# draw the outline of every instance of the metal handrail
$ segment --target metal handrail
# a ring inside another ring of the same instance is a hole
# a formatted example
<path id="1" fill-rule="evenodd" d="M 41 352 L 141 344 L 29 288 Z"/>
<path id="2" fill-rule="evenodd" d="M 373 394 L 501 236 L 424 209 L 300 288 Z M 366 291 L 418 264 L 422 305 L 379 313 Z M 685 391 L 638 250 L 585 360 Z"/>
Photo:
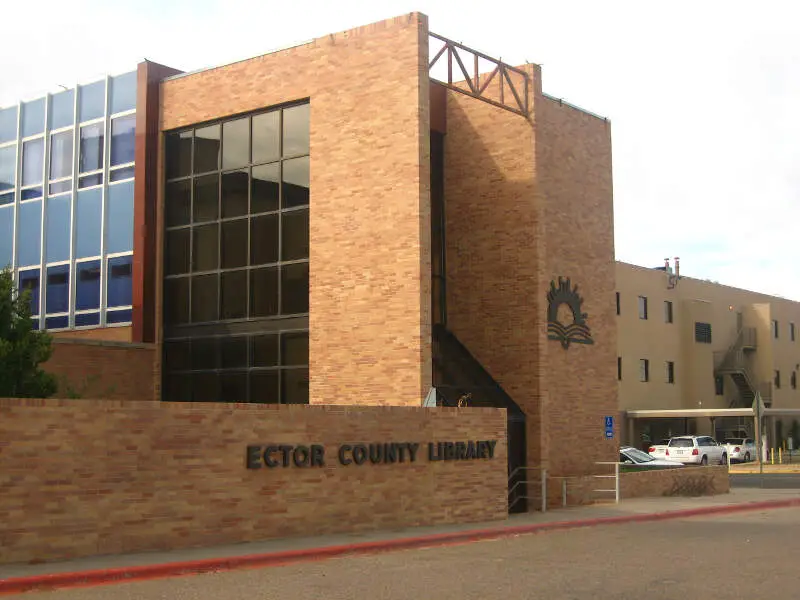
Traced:
<path id="1" fill-rule="evenodd" d="M 597 489 L 593 492 L 608 493 L 614 493 L 615 497 L 615 503 L 619 503 L 620 499 L 620 483 L 619 472 L 620 462 L 596 462 L 597 465 L 614 465 L 614 475 L 594 475 L 593 477 L 601 479 L 613 478 L 615 480 L 614 489 L 610 490 L 604 489 Z"/>
<path id="2" fill-rule="evenodd" d="M 526 466 L 519 466 L 512 471 L 508 478 L 509 484 L 519 471 L 526 471 L 537 470 L 541 471 L 540 486 L 540 498 L 523 495 L 517 496 L 508 506 L 509 510 L 521 499 L 532 500 L 541 499 L 541 512 L 546 512 L 547 508 L 547 472 L 546 468 L 539 466 L 530 467 Z M 527 478 L 515 482 L 508 490 L 508 498 L 510 498 L 513 492 L 519 485 L 531 483 Z"/>

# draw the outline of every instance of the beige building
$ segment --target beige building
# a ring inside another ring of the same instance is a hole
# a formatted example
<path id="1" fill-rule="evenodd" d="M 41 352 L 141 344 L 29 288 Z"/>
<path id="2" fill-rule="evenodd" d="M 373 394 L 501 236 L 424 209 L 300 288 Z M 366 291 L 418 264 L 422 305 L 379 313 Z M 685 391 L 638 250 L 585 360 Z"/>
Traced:
<path id="1" fill-rule="evenodd" d="M 663 267 L 649 268 L 618 262 L 616 266 L 618 337 L 618 370 L 620 411 L 750 408 L 756 393 L 760 392 L 767 409 L 800 409 L 800 392 L 797 381 L 800 364 L 800 303 L 675 274 L 680 269 L 668 261 Z M 750 436 L 753 429 L 752 419 L 742 418 L 682 418 L 638 419 L 626 433 L 627 441 L 639 445 L 645 440 L 687 433 L 708 433 L 721 437 L 731 435 L 741 428 Z M 771 446 L 780 446 L 792 433 L 794 419 L 786 417 L 773 419 L 766 427 Z"/>

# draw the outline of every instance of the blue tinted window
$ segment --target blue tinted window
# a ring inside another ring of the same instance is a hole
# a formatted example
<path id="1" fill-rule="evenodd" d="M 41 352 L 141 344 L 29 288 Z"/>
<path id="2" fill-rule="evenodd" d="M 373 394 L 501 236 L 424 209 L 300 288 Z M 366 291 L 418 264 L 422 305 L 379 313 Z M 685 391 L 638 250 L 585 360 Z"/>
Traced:
<path id="1" fill-rule="evenodd" d="M 74 90 L 67 90 L 52 96 L 51 103 L 51 109 L 50 126 L 51 130 L 57 129 L 74 124 Z"/>
<path id="2" fill-rule="evenodd" d="M 132 305 L 132 256 L 108 258 L 108 266 L 107 307 L 126 306 Z"/>
<path id="3" fill-rule="evenodd" d="M 108 311 L 106 314 L 106 320 L 108 324 L 127 323 L 132 321 L 132 309 L 127 309 L 128 310 Z"/>
<path id="4" fill-rule="evenodd" d="M 69 260 L 71 237 L 70 233 L 71 194 L 47 198 L 46 211 L 46 220 L 45 257 L 47 263 Z"/>
<path id="5" fill-rule="evenodd" d="M 110 166 L 114 166 L 129 163 L 134 161 L 135 149 L 135 137 L 136 115 L 132 115 L 119 118 L 113 120 L 111 126 L 111 153 Z"/>
<path id="6" fill-rule="evenodd" d="M 0 149 L 0 192 L 14 188 L 16 179 L 16 146 L 8 146 Z"/>
<path id="7" fill-rule="evenodd" d="M 50 160 L 50 173 L 49 178 L 52 180 L 68 177 L 72 174 L 73 166 L 73 131 L 69 130 L 51 135 Z"/>
<path id="8" fill-rule="evenodd" d="M 39 290 L 40 272 L 38 268 L 34 270 L 22 271 L 19 272 L 19 288 L 21 292 L 28 291 L 30 294 L 30 300 L 31 314 L 35 315 L 39 314 Z"/>
<path id="9" fill-rule="evenodd" d="M 22 112 L 21 137 L 26 137 L 42 133 L 44 131 L 45 111 L 45 97 L 28 103 L 23 103 L 22 108 Z"/>
<path id="10" fill-rule="evenodd" d="M 12 261 L 13 246 L 14 210 L 13 206 L 0 207 L 0 270 L 10 265 Z"/>
<path id="11" fill-rule="evenodd" d="M 133 71 L 113 78 L 111 80 L 111 114 L 134 109 L 136 105 L 137 72 Z"/>
<path id="12" fill-rule="evenodd" d="M 69 275 L 70 269 L 69 265 L 60 265 L 47 268 L 46 309 L 46 314 L 50 314 L 68 312 L 69 308 Z"/>
<path id="13" fill-rule="evenodd" d="M 10 107 L 0 110 L 0 143 L 11 141 L 17 139 L 17 107 Z"/>
<path id="14" fill-rule="evenodd" d="M 45 319 L 45 329 L 62 329 L 68 327 L 68 316 L 64 315 L 65 316 L 54 317 L 50 317 Z"/>
<path id="15" fill-rule="evenodd" d="M 19 204 L 19 220 L 17 236 L 17 266 L 23 266 L 36 265 L 40 263 L 41 251 L 41 217 L 42 203 L 41 200 L 28 203 Z"/>
<path id="16" fill-rule="evenodd" d="M 44 138 L 38 138 L 40 139 L 30 140 L 23 144 L 22 161 L 22 186 L 34 185 L 42 182 L 43 173 L 44 147 Z"/>
<path id="17" fill-rule="evenodd" d="M 133 199 L 134 185 L 133 180 L 118 184 L 110 185 L 108 189 L 106 242 L 107 246 L 106 252 L 110 254 L 133 251 L 133 223 L 134 203 Z"/>
<path id="18" fill-rule="evenodd" d="M 75 244 L 76 252 L 76 258 L 86 258 L 100 255 L 102 212 L 102 189 L 92 189 L 78 192 L 76 211 Z"/>
<path id="19" fill-rule="evenodd" d="M 95 260 L 76 264 L 77 271 L 76 300 L 75 306 L 76 310 L 86 310 L 97 309 L 100 307 L 101 275 L 101 264 L 99 260 Z"/>
<path id="20" fill-rule="evenodd" d="M 101 81 L 81 87 L 79 97 L 79 117 L 81 122 L 101 117 L 105 115 L 105 81 Z"/>
<path id="21" fill-rule="evenodd" d="M 80 149 L 79 172 L 82 173 L 97 170 L 103 168 L 104 126 L 103 122 L 85 126 L 80 128 Z"/>
<path id="22" fill-rule="evenodd" d="M 75 315 L 75 327 L 94 326 L 99 325 L 100 320 L 100 316 L 99 312 L 94 312 L 96 313 L 78 314 Z"/>

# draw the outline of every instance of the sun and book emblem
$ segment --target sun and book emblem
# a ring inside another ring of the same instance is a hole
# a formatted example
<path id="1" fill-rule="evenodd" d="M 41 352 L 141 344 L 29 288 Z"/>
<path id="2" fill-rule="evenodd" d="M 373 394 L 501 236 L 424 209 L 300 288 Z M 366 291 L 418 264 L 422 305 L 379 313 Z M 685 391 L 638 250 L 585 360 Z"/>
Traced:
<path id="1" fill-rule="evenodd" d="M 584 299 L 579 296 L 577 285 L 572 287 L 570 279 L 559 277 L 557 286 L 555 281 L 551 281 L 550 290 L 547 294 L 548 304 L 548 339 L 559 341 L 564 349 L 568 349 L 571 343 L 584 344 L 593 344 L 590 329 L 586 323 L 587 314 L 580 311 Z M 565 324 L 559 320 L 559 308 L 563 303 L 570 309 L 573 323 Z"/>

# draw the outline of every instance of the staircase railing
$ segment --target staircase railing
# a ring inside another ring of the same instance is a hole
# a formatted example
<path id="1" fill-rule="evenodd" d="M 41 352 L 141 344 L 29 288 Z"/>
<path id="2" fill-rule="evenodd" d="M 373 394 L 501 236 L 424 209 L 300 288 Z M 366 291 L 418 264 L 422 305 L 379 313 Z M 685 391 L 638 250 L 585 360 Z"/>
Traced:
<path id="1" fill-rule="evenodd" d="M 772 382 L 755 383 L 756 379 L 748 365 L 746 349 L 752 349 L 756 348 L 757 338 L 756 328 L 750 327 L 743 327 L 738 332 L 734 341 L 727 350 L 714 353 L 715 372 L 721 374 L 739 374 L 744 379 L 747 386 L 753 394 L 760 392 L 765 404 L 771 404 L 772 392 Z"/>

